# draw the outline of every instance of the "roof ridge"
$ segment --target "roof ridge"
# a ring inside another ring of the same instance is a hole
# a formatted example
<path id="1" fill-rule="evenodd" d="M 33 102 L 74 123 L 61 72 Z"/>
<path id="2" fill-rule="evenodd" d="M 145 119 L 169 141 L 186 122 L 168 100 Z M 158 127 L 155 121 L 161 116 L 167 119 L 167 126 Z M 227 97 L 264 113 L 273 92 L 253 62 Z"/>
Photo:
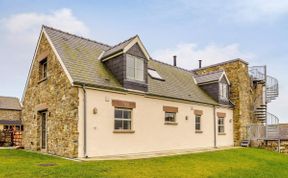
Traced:
<path id="1" fill-rule="evenodd" d="M 106 51 L 108 51 L 118 46 L 119 46 L 124 43 L 133 39 L 138 36 L 137 34 L 133 36 L 117 44 L 113 46 L 109 49 Z"/>
<path id="2" fill-rule="evenodd" d="M 182 70 L 186 72 L 188 72 L 192 74 L 190 70 L 186 69 L 176 66 L 163 62 L 152 58 L 149 59 L 159 63 L 170 66 L 171 67 Z"/>
<path id="3" fill-rule="evenodd" d="M 111 48 L 111 46 L 107 44 L 100 42 L 84 37 L 83 37 L 79 35 L 73 34 L 68 32 L 62 31 L 62 30 L 47 26 L 48 25 L 42 25 L 42 27 L 47 28 L 52 30 L 57 31 L 61 33 L 62 33 L 72 36 L 85 40 L 91 42 L 95 43 Z"/>
<path id="4" fill-rule="evenodd" d="M 18 97 L 8 96 L 0 96 L 0 98 L 12 98 L 10 99 L 14 98 L 12 99 L 18 99 L 19 101 L 19 98 Z"/>
<path id="5" fill-rule="evenodd" d="M 236 59 L 226 60 L 222 62 L 217 63 L 206 66 L 205 66 L 201 68 L 192 69 L 191 72 L 193 72 L 208 68 L 212 67 L 219 66 L 230 63 L 238 61 L 245 63 L 247 65 L 248 65 L 250 64 L 246 61 L 240 58 L 234 58 Z"/>
<path id="6" fill-rule="evenodd" d="M 200 77 L 214 74 L 222 72 L 222 73 L 225 72 L 223 69 L 218 69 L 220 70 L 212 71 L 207 73 L 201 74 L 196 74 L 195 77 Z"/>

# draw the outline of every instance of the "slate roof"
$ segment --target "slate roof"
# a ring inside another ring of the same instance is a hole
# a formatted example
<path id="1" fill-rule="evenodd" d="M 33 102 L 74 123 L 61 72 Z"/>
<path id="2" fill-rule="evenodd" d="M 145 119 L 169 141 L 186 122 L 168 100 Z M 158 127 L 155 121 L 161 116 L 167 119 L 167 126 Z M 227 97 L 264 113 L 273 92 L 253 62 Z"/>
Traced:
<path id="1" fill-rule="evenodd" d="M 0 124 L 5 125 L 21 125 L 22 124 L 21 120 L 1 120 L 1 117 L 0 119 Z"/>
<path id="2" fill-rule="evenodd" d="M 68 71 L 72 78 L 75 83 L 79 83 L 94 84 L 98 86 L 118 88 L 122 88 L 117 80 L 98 58 L 102 52 L 111 48 L 110 46 L 94 41 L 57 30 L 50 27 L 44 26 L 46 32 L 52 42 L 63 62 Z"/>
<path id="3" fill-rule="evenodd" d="M 16 110 L 21 110 L 21 107 L 19 99 L 14 97 L 8 97 L 0 96 L 0 109 Z"/>
<path id="4" fill-rule="evenodd" d="M 218 70 L 220 71 L 217 71 L 201 75 L 196 75 L 194 76 L 196 81 L 197 81 L 198 84 L 208 83 L 212 82 L 216 82 L 220 80 L 221 76 L 222 76 L 224 71 L 222 70 Z"/>
<path id="5" fill-rule="evenodd" d="M 102 57 L 103 58 L 107 57 L 118 52 L 122 51 L 133 39 L 137 37 L 137 36 L 137 35 L 130 38 L 129 39 L 122 42 L 112 47 L 106 51 L 104 53 Z"/>
<path id="6" fill-rule="evenodd" d="M 148 63 L 148 68 L 155 69 L 164 80 L 160 80 L 154 79 L 149 75 L 148 82 L 148 93 L 152 95 L 156 95 L 174 98 L 183 99 L 183 100 L 201 102 L 201 103 L 218 104 L 214 100 L 203 91 L 195 82 L 193 76 L 189 71 L 167 64 L 160 62 L 156 60 L 150 59 Z"/>
<path id="7" fill-rule="evenodd" d="M 131 38 L 113 47 L 94 41 L 54 29 L 50 27 L 45 26 L 43 27 L 57 51 L 64 64 L 72 78 L 74 84 L 85 84 L 89 86 L 108 88 L 120 90 L 125 90 L 113 75 L 98 58 L 103 51 L 112 54 L 111 50 L 115 51 L 123 49 L 127 44 L 137 36 Z M 148 90 L 147 94 L 185 100 L 210 104 L 217 104 L 214 100 L 198 87 L 194 80 L 191 72 L 174 66 L 170 65 L 151 59 L 148 62 L 148 67 L 157 71 L 166 81 L 162 81 L 153 79 L 149 76 L 148 81 Z"/>

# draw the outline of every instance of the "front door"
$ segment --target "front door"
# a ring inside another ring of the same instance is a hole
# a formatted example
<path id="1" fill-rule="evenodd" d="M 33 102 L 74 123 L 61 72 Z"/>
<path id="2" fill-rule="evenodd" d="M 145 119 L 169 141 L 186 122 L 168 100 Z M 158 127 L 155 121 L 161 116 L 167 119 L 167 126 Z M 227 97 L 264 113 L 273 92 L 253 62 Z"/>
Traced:
<path id="1" fill-rule="evenodd" d="M 41 148 L 42 150 L 46 150 L 47 146 L 47 111 L 43 111 L 45 112 L 40 112 L 41 119 L 40 123 L 41 121 L 41 127 L 40 132 L 41 130 L 40 136 L 41 134 L 41 139 L 40 144 L 41 142 Z"/>

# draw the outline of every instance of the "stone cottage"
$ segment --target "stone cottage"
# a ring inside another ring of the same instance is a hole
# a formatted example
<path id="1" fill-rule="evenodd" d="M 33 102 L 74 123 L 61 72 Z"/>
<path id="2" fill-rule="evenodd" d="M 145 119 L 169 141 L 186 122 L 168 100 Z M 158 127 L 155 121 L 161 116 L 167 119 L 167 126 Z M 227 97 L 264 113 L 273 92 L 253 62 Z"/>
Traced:
<path id="1" fill-rule="evenodd" d="M 133 37 L 116 45 L 111 46 L 48 27 L 43 25 L 28 76 L 23 96 L 23 122 L 25 129 L 23 135 L 23 146 L 27 149 L 73 158 L 80 157 L 93 157 L 123 155 L 146 153 L 163 152 L 171 150 L 185 150 L 226 146 L 234 146 L 233 133 L 233 105 L 230 101 L 230 82 L 224 70 L 204 75 L 196 75 L 189 71 L 176 66 L 176 57 L 172 66 L 152 59 L 138 36 Z"/>
<path id="2" fill-rule="evenodd" d="M 21 121 L 21 110 L 22 110 L 20 102 L 18 98 L 12 97 L 8 97 L 0 96 L 0 131 L 6 129 L 4 130 L 9 130 L 15 127 L 15 129 L 19 130 L 23 129 Z"/>

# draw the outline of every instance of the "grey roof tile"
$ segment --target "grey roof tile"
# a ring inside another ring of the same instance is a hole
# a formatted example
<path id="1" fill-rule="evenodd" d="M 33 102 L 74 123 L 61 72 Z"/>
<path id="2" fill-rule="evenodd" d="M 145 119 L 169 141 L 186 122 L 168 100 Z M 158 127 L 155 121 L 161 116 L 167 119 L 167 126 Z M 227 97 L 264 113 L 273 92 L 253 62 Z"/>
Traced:
<path id="1" fill-rule="evenodd" d="M 153 69 L 157 71 L 165 80 L 160 80 L 154 79 L 149 76 L 148 81 L 148 94 L 163 96 L 173 98 L 183 99 L 183 100 L 199 102 L 212 104 L 216 104 L 216 102 L 201 89 L 195 82 L 192 73 L 186 70 L 167 64 L 161 62 L 156 60 L 150 59 L 148 63 L 148 67 Z"/>
<path id="2" fill-rule="evenodd" d="M 102 52 L 109 49 L 110 47 L 101 43 L 90 40 L 73 35 L 48 27 L 44 26 L 45 31 L 51 40 L 59 55 L 72 78 L 74 82 L 88 83 L 95 84 L 102 86 L 113 87 L 117 88 L 122 87 L 117 80 L 98 58 Z"/>
<path id="3" fill-rule="evenodd" d="M 198 84 L 201 84 L 206 83 L 219 81 L 224 71 L 222 70 L 218 70 L 220 71 L 217 71 L 201 75 L 195 75 L 194 77 Z"/>
<path id="4" fill-rule="evenodd" d="M 107 57 L 124 49 L 133 39 L 137 37 L 137 35 L 136 35 L 132 37 L 112 47 L 106 51 L 105 52 L 102 57 L 103 58 Z"/>
<path id="5" fill-rule="evenodd" d="M 110 88 L 124 90 L 124 89 L 113 75 L 98 58 L 103 51 L 108 51 L 112 54 L 111 50 L 116 51 L 123 48 L 132 40 L 137 36 L 131 38 L 111 48 L 107 45 L 73 35 L 48 27 L 44 26 L 46 32 L 51 40 L 64 64 L 75 83 L 80 83 L 98 87 Z M 148 63 L 148 67 L 157 71 L 166 81 L 162 81 L 153 79 L 149 76 L 148 81 L 148 90 L 147 94 L 179 99 L 204 103 L 217 104 L 217 103 L 195 84 L 192 73 L 190 71 L 182 69 L 151 59 Z"/>
<path id="6" fill-rule="evenodd" d="M 14 97 L 8 97 L 0 96 L 0 109 L 18 110 L 21 110 L 21 105 L 19 99 Z"/>
<path id="7" fill-rule="evenodd" d="M 0 119 L 0 124 L 5 125 L 21 125 L 22 124 L 21 120 L 1 120 L 1 117 Z"/>

